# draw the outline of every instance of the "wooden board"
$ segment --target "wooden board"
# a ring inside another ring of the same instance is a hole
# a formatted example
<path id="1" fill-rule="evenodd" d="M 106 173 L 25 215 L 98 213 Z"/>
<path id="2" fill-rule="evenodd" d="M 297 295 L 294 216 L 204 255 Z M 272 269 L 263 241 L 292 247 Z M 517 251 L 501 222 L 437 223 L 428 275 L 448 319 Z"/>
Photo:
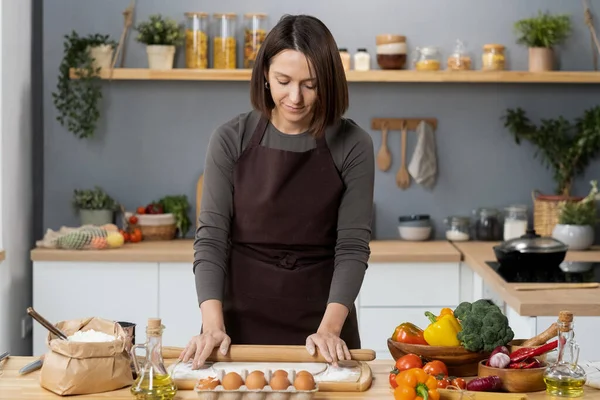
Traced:
<path id="1" fill-rule="evenodd" d="M 512 393 L 490 392 L 460 391 L 445 389 L 438 389 L 440 396 L 440 400 L 525 400 L 528 398 L 527 394 L 521 393 Z"/>

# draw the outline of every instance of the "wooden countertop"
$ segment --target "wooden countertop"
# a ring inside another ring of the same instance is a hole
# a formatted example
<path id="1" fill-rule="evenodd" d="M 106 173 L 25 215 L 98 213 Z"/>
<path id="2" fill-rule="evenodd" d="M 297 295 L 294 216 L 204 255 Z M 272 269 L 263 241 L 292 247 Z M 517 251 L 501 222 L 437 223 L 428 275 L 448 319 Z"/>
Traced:
<path id="1" fill-rule="evenodd" d="M 179 240 L 129 243 L 118 249 L 102 250 L 64 250 L 37 248 L 31 251 L 31 261 L 45 261 L 122 262 L 179 262 L 192 263 L 194 258 L 193 239 L 177 239 Z M 447 241 L 408 242 L 396 240 L 388 241 L 374 241 L 370 242 L 371 252 L 370 262 L 458 262 L 462 259 L 460 252 Z"/>
<path id="2" fill-rule="evenodd" d="M 570 289 L 550 290 L 518 291 L 514 289 L 517 284 L 508 284 L 485 263 L 496 260 L 492 247 L 499 243 L 489 242 L 454 242 L 455 247 L 463 254 L 464 262 L 483 279 L 486 284 L 493 290 L 511 307 L 521 316 L 557 316 L 560 310 L 568 309 L 578 316 L 600 316 L 600 288 L 592 289 Z M 600 261 L 600 249 L 594 248 L 588 251 L 567 251 L 566 261 Z"/>
<path id="3" fill-rule="evenodd" d="M 24 376 L 18 375 L 18 370 L 29 362 L 34 361 L 34 357 L 10 357 L 4 366 L 4 370 L 0 378 L 0 400 L 29 400 L 57 399 L 62 398 L 40 387 L 39 382 L 39 370 Z M 391 364 L 389 360 L 376 360 L 369 363 L 373 372 L 374 378 L 371 388 L 365 392 L 317 392 L 315 400 L 322 399 L 393 399 L 393 393 L 388 384 L 388 376 Z M 132 400 L 128 387 L 121 390 L 93 395 L 77 396 L 75 398 L 95 399 Z M 600 400 L 600 390 L 586 387 L 583 399 L 588 400 Z M 548 400 L 553 399 L 543 391 L 527 394 L 526 397 L 533 400 Z M 194 391 L 179 391 L 175 399 L 197 399 L 198 397 Z"/>
<path id="4" fill-rule="evenodd" d="M 4 250 L 0 250 L 0 261 L 3 261 L 5 258 L 5 252 Z"/>

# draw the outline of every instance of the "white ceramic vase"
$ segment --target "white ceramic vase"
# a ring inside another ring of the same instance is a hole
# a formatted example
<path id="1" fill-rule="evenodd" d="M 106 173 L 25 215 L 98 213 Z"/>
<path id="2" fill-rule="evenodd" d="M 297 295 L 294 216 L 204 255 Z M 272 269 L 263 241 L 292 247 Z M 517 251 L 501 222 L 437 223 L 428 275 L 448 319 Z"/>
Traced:
<path id="1" fill-rule="evenodd" d="M 90 55 L 93 59 L 92 64 L 95 68 L 110 69 L 112 64 L 112 60 L 114 52 L 114 47 L 111 45 L 99 45 L 88 48 Z"/>
<path id="2" fill-rule="evenodd" d="M 146 49 L 148 58 L 149 68 L 151 69 L 166 70 L 173 69 L 174 59 L 176 47 L 172 45 L 147 45 Z"/>
<path id="3" fill-rule="evenodd" d="M 558 224 L 553 228 L 552 237 L 568 245 L 569 250 L 584 250 L 588 249 L 593 245 L 595 237 L 594 228 L 589 225 L 576 225 Z"/>

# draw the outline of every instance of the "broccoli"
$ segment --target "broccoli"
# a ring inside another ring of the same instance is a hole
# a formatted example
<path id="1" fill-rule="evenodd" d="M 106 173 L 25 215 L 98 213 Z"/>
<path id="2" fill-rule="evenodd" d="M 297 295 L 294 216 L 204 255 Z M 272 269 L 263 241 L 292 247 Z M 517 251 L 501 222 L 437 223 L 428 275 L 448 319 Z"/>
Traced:
<path id="1" fill-rule="evenodd" d="M 486 299 L 481 299 L 472 303 L 466 302 L 461 303 L 454 311 L 455 317 L 460 320 L 463 329 L 457 336 L 464 348 L 470 351 L 476 352 L 480 351 L 489 352 L 493 351 L 498 346 L 505 345 L 514 338 L 514 333 L 509 325 L 507 317 L 503 314 L 498 306 L 491 301 Z"/>

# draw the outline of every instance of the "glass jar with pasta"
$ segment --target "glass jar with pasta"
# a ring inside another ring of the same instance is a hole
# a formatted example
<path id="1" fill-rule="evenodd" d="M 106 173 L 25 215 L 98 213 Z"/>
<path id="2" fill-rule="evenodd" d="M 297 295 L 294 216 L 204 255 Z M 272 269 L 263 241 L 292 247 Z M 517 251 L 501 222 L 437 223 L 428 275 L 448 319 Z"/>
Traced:
<path id="1" fill-rule="evenodd" d="M 267 35 L 267 15 L 263 13 L 249 13 L 244 15 L 244 68 L 253 68 L 256 58 L 258 52 Z"/>
<path id="2" fill-rule="evenodd" d="M 215 23 L 216 29 L 213 40 L 213 67 L 216 69 L 233 69 L 237 68 L 236 55 L 236 48 L 235 25 L 237 17 L 236 13 L 215 13 L 213 16 Z"/>
<path id="3" fill-rule="evenodd" d="M 487 44 L 483 46 L 482 63 L 482 69 L 489 71 L 500 71 L 505 69 L 505 46 L 498 44 Z"/>
<path id="4" fill-rule="evenodd" d="M 186 68 L 197 69 L 204 69 L 208 68 L 208 14 L 200 12 L 185 12 L 186 21 L 185 58 Z"/>
<path id="5" fill-rule="evenodd" d="M 416 47 L 415 68 L 418 71 L 435 71 L 440 70 L 441 64 L 441 54 L 439 48 L 435 46 L 428 46 L 424 47 Z"/>
<path id="6" fill-rule="evenodd" d="M 457 40 L 454 52 L 448 57 L 447 62 L 447 69 L 452 71 L 471 70 L 471 58 L 467 50 L 464 42 L 460 40 Z"/>

